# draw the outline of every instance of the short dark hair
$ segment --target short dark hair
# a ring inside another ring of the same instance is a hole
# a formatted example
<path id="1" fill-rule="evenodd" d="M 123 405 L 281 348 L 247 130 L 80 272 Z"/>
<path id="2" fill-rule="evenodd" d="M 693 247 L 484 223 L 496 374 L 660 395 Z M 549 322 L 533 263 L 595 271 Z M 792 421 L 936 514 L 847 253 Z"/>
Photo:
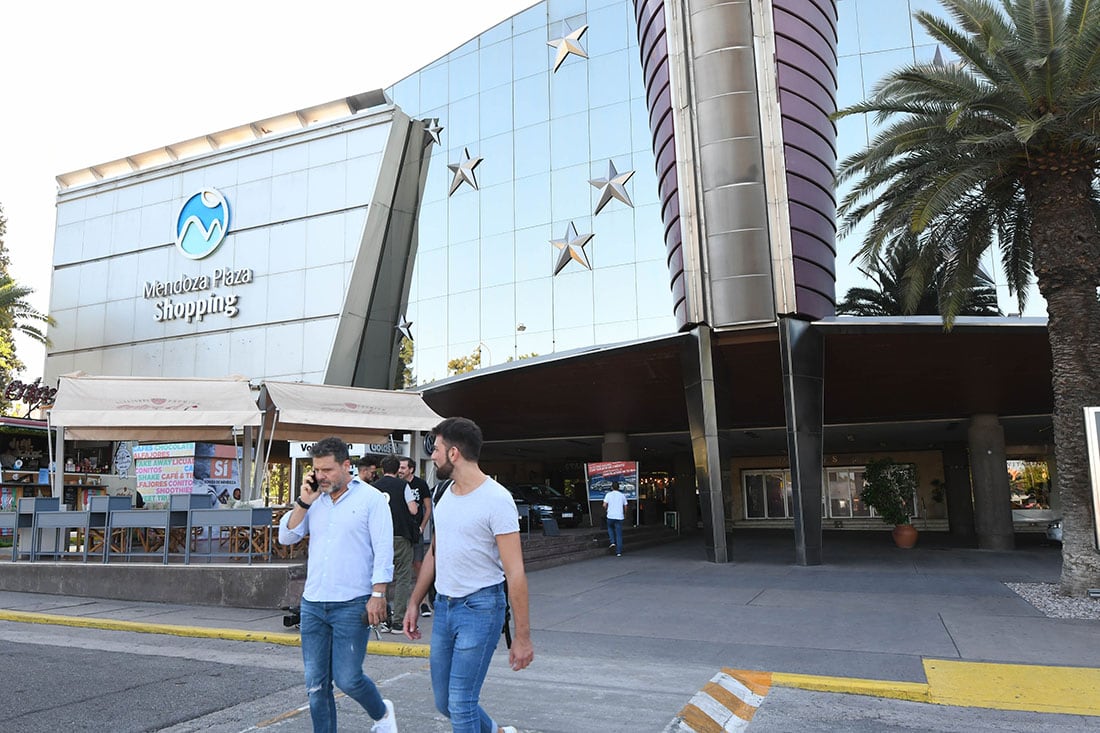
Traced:
<path id="1" fill-rule="evenodd" d="M 478 425 L 469 419 L 461 417 L 453 417 L 444 420 L 432 429 L 432 435 L 441 439 L 450 446 L 456 447 L 464 458 L 469 461 L 478 461 L 483 441 L 482 432 Z"/>
<path id="2" fill-rule="evenodd" d="M 407 464 L 408 468 L 415 470 L 416 467 L 415 464 L 411 458 L 406 456 L 398 457 L 400 463 L 404 463 Z"/>
<path id="3" fill-rule="evenodd" d="M 357 463 L 357 467 L 377 467 L 379 463 L 378 459 L 372 455 L 366 455 L 359 459 Z"/>
<path id="4" fill-rule="evenodd" d="M 310 455 L 315 458 L 319 457 L 330 456 L 338 463 L 342 463 L 349 460 L 348 444 L 340 438 L 335 436 L 329 436 L 315 443 L 310 449 Z"/>
<path id="5" fill-rule="evenodd" d="M 613 480 L 612 483 L 612 490 L 619 490 L 619 483 L 617 480 Z"/>
<path id="6" fill-rule="evenodd" d="M 383 473 L 388 475 L 391 474 L 396 474 L 400 464 L 398 458 L 393 455 L 387 455 L 382 458 L 380 463 Z"/>

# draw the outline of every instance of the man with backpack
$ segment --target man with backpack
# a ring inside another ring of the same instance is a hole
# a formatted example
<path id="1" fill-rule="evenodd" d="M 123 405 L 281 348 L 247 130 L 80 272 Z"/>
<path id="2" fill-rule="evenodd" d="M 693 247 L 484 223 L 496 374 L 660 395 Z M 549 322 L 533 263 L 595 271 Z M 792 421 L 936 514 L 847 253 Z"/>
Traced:
<path id="1" fill-rule="evenodd" d="M 480 706 L 479 698 L 490 660 L 502 633 L 509 601 L 516 626 L 509 656 L 511 669 L 518 671 L 527 667 L 534 657 L 530 633 L 527 583 L 521 549 L 518 516 L 510 492 L 482 472 L 477 464 L 483 439 L 479 426 L 466 418 L 449 418 L 432 429 L 434 444 L 431 455 L 438 479 L 452 481 L 435 499 L 433 538 L 405 612 L 403 630 L 410 639 L 419 639 L 419 605 L 434 579 L 436 587 L 430 658 L 433 693 L 437 709 L 450 719 L 454 733 L 515 733 L 513 726 L 499 727 Z"/>

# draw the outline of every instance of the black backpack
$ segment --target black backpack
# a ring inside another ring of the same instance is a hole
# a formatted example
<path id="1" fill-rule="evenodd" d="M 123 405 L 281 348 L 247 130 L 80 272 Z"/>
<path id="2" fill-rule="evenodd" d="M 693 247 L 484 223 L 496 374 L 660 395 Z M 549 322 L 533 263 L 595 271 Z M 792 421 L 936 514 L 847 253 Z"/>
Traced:
<path id="1" fill-rule="evenodd" d="M 454 481 L 449 479 L 441 482 L 436 485 L 432 492 L 433 513 L 429 519 L 429 523 L 431 527 L 431 539 L 434 547 L 437 542 L 437 533 L 435 527 L 435 516 L 434 509 L 439 503 L 448 488 L 453 485 Z M 506 643 L 506 647 L 510 649 L 512 641 L 510 630 L 510 606 L 508 598 L 508 589 L 507 578 L 504 579 L 503 587 L 505 598 L 505 612 L 502 633 L 505 638 Z"/>

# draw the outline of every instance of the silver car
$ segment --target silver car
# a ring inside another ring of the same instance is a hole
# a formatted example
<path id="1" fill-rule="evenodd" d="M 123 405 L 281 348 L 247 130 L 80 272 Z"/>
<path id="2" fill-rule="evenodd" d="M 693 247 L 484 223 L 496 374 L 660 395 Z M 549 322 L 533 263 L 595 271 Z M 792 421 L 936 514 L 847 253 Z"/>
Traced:
<path id="1" fill-rule="evenodd" d="M 1062 519 L 1057 519 L 1048 524 L 1046 531 L 1046 536 L 1048 540 L 1060 544 L 1062 543 L 1063 533 Z"/>

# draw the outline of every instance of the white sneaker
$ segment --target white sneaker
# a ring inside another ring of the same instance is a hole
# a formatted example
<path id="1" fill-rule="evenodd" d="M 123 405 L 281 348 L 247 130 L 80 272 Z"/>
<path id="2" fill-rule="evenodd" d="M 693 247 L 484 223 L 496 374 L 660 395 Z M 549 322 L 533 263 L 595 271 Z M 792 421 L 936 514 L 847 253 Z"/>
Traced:
<path id="1" fill-rule="evenodd" d="M 383 701 L 386 709 L 386 713 L 385 717 L 375 722 L 371 729 L 371 733 L 398 733 L 398 727 L 396 722 L 394 706 L 390 700 L 384 699 Z"/>
<path id="2" fill-rule="evenodd" d="M 499 728 L 499 733 L 518 733 L 517 729 L 512 726 L 503 726 Z"/>

